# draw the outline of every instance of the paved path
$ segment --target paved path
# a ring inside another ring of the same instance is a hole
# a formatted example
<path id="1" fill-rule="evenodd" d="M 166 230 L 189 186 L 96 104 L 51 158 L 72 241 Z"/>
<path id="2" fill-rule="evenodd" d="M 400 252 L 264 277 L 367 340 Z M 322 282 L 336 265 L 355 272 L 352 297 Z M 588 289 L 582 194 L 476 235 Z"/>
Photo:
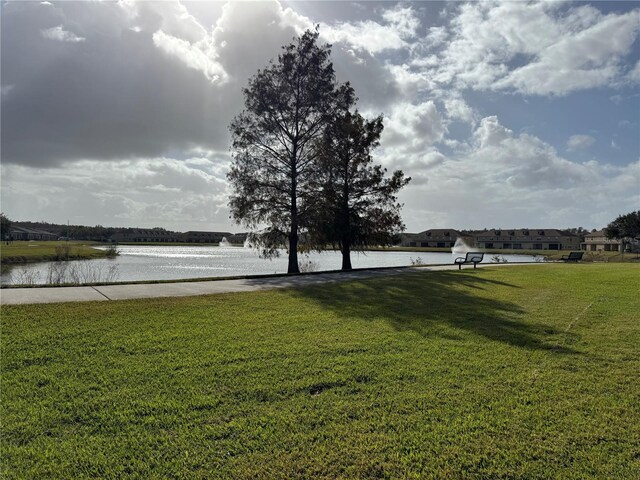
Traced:
<path id="1" fill-rule="evenodd" d="M 347 272 L 318 273 L 304 275 L 273 277 L 267 276 L 258 278 L 202 281 L 178 282 L 151 284 L 127 284 L 96 286 L 20 288 L 10 288 L 0 289 L 0 305 L 56 303 L 69 302 L 99 301 L 167 297 L 175 297 L 262 290 L 266 289 L 300 287 L 330 282 L 344 281 L 402 274 L 419 271 L 458 270 L 456 265 L 443 265 L 441 266 L 389 268 L 382 269 L 358 270 Z M 480 267 L 510 266 L 514 264 L 481 264 Z M 467 266 L 464 270 L 471 269 Z M 543 265 L 540 263 L 532 265 Z"/>

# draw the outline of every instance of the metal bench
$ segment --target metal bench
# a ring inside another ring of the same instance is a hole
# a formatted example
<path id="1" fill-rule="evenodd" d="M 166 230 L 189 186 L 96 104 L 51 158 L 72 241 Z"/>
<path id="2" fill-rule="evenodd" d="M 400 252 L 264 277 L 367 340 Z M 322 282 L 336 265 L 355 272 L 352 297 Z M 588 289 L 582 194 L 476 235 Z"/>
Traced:
<path id="1" fill-rule="evenodd" d="M 575 252 L 571 252 L 567 255 L 562 256 L 560 260 L 566 262 L 577 262 L 581 260 L 584 254 L 584 251 L 573 251 Z"/>
<path id="2" fill-rule="evenodd" d="M 478 263 L 482 262 L 485 253 L 479 252 L 468 252 L 465 257 L 459 257 L 454 260 L 454 264 L 458 265 L 460 271 L 463 264 L 473 264 L 475 269 Z"/>

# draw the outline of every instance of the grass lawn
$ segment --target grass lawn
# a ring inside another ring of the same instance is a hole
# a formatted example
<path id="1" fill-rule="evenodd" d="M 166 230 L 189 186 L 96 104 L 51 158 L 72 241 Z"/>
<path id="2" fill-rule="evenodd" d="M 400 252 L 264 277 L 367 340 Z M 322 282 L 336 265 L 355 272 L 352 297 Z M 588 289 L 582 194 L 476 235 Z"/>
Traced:
<path id="1" fill-rule="evenodd" d="M 69 259 L 77 260 L 78 259 L 101 258 L 107 255 L 105 251 L 93 248 L 90 243 L 73 241 L 68 242 L 62 241 L 15 241 L 8 245 L 3 242 L 0 246 L 0 259 L 3 264 L 10 264 L 34 262 Z"/>
<path id="2" fill-rule="evenodd" d="M 481 478 L 640 478 L 640 266 L 627 264 L 551 264 L 422 273 L 301 289 L 186 298 L 30 306 L 2 306 L 0 420 L 2 478 Z"/>

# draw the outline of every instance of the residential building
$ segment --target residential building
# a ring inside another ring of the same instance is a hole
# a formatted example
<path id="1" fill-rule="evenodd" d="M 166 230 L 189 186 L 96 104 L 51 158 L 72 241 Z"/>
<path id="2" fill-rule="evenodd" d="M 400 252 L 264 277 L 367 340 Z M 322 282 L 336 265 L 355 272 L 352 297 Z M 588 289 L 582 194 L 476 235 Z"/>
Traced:
<path id="1" fill-rule="evenodd" d="M 409 233 L 401 235 L 401 246 L 412 247 L 450 248 L 454 246 L 457 238 L 462 237 L 469 243 L 469 238 L 464 234 L 457 230 L 451 229 L 431 229 L 415 234 Z"/>
<path id="2" fill-rule="evenodd" d="M 552 229 L 492 229 L 494 230 L 479 231 L 473 232 L 475 246 L 482 249 L 533 250 L 576 250 L 580 249 L 580 237 L 567 231 Z"/>
<path id="3" fill-rule="evenodd" d="M 37 229 L 23 227 L 12 225 L 9 230 L 11 239 L 14 240 L 57 240 L 59 236 L 53 233 Z"/>
<path id="4" fill-rule="evenodd" d="M 606 238 L 605 229 L 586 234 L 584 241 L 581 245 L 583 251 L 615 251 L 619 252 L 630 251 L 638 251 L 640 248 L 639 241 L 629 238 Z"/>
<path id="5" fill-rule="evenodd" d="M 163 243 L 170 242 L 178 242 L 183 241 L 180 233 L 173 232 L 158 228 L 148 229 L 132 228 L 117 232 L 112 236 L 110 240 L 116 242 L 159 242 Z"/>
<path id="6" fill-rule="evenodd" d="M 228 238 L 232 236 L 232 233 L 228 232 L 216 232 L 194 231 L 189 231 L 182 234 L 182 241 L 189 243 L 217 243 L 221 241 L 224 237 Z"/>

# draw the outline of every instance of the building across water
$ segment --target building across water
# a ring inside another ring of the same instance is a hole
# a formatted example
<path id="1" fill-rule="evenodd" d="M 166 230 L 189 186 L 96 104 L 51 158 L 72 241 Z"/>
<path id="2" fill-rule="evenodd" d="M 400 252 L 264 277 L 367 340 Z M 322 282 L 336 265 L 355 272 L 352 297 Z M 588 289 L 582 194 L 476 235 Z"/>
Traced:
<path id="1" fill-rule="evenodd" d="M 640 250 L 640 241 L 629 238 L 607 238 L 604 230 L 598 230 L 584 236 L 584 242 L 581 243 L 582 250 L 591 251 L 615 251 L 619 252 L 632 251 L 636 251 Z"/>
<path id="2" fill-rule="evenodd" d="M 568 231 L 553 229 L 499 229 L 465 232 L 452 229 L 432 229 L 416 234 L 402 234 L 401 246 L 416 247 L 425 247 L 448 248 L 453 247 L 457 238 L 462 238 L 468 245 L 483 249 L 530 250 L 579 250 L 581 243 L 581 237 Z"/>

